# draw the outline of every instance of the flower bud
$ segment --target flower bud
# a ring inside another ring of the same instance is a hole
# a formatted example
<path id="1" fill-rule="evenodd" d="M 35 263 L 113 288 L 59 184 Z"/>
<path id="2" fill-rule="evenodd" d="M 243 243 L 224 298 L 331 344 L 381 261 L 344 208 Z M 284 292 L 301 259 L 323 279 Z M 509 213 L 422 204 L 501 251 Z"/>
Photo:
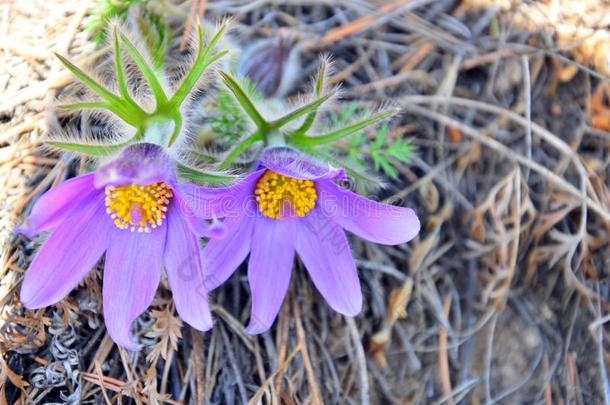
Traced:
<path id="1" fill-rule="evenodd" d="M 299 51 L 292 40 L 285 37 L 279 36 L 261 40 L 246 48 L 242 54 L 239 61 L 237 70 L 238 74 L 246 77 L 252 81 L 257 90 L 269 98 L 274 97 L 281 97 L 287 94 L 291 89 L 299 73 Z"/>

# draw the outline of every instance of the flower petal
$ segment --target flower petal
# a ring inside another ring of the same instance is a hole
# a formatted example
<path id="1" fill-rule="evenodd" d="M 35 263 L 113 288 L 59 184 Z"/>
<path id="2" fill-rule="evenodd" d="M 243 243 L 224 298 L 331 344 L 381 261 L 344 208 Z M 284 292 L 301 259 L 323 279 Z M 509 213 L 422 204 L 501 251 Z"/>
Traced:
<path id="1" fill-rule="evenodd" d="M 100 188 L 110 185 L 119 186 L 129 184 L 134 184 L 145 185 L 157 182 L 164 182 L 174 187 L 176 183 L 175 169 L 171 157 L 167 154 L 163 148 L 157 145 L 146 143 L 137 143 L 126 147 L 117 158 L 102 166 L 95 173 L 95 187 Z"/>
<path id="2" fill-rule="evenodd" d="M 166 272 L 178 313 L 183 320 L 193 327 L 202 331 L 209 330 L 212 326 L 212 319 L 208 301 L 208 291 L 204 284 L 204 281 L 200 258 L 200 249 L 197 237 L 192 233 L 186 220 L 181 215 L 179 210 L 173 209 L 168 213 L 167 220 L 168 231 L 164 257 Z"/>
<path id="3" fill-rule="evenodd" d="M 108 246 L 108 232 L 112 223 L 105 213 L 103 194 L 98 201 L 92 201 L 76 216 L 69 221 L 65 221 L 59 224 L 40 249 L 26 273 L 21 289 L 21 300 L 27 308 L 34 309 L 41 308 L 55 303 L 62 299 L 79 283 L 98 261 Z"/>
<path id="4" fill-rule="evenodd" d="M 316 184 L 319 195 L 319 206 L 325 215 L 331 217 L 345 229 L 365 239 L 379 244 L 394 245 L 408 242 L 416 236 L 420 229 L 420 223 L 413 209 L 394 206 L 373 201 L 358 195 L 330 181 L 321 181 Z"/>
<path id="5" fill-rule="evenodd" d="M 255 221 L 254 217 L 245 215 L 241 217 L 233 217 L 227 218 L 224 222 L 228 236 L 224 239 L 210 240 L 202 251 L 201 257 L 206 286 L 210 291 L 216 288 L 225 282 L 235 271 L 240 264 L 244 261 L 250 250 L 252 235 Z"/>
<path id="6" fill-rule="evenodd" d="M 346 179 L 347 177 L 343 169 L 335 168 L 327 163 L 305 154 L 293 148 L 282 146 L 284 147 L 274 147 L 265 149 L 259 158 L 260 164 L 269 169 L 282 175 L 298 179 L 308 180 L 327 179 L 333 179 L 335 178 Z"/>
<path id="7" fill-rule="evenodd" d="M 186 204 L 199 216 L 206 219 L 239 216 L 244 212 L 255 214 L 257 210 L 254 198 L 254 189 L 258 180 L 265 170 L 261 169 L 253 172 L 237 182 L 227 187 L 211 189 L 188 183 L 181 185 L 181 191 Z"/>
<path id="8" fill-rule="evenodd" d="M 74 211 L 81 208 L 81 204 L 89 199 L 96 190 L 93 186 L 93 173 L 90 173 L 70 179 L 52 188 L 42 195 L 34 205 L 28 218 L 27 225 L 16 229 L 16 231 L 30 237 L 36 234 L 55 228 L 70 214 L 72 215 Z"/>
<path id="9" fill-rule="evenodd" d="M 131 232 L 127 230 L 113 229 L 111 235 L 112 240 L 107 253 L 104 271 L 103 288 L 103 307 L 106 326 L 109 334 L 116 343 L 130 350 L 137 350 L 139 346 L 131 336 L 131 326 L 134 320 L 148 308 L 154 298 L 160 279 L 167 227 L 162 226 L 155 229 L 150 233 Z"/>
<path id="10" fill-rule="evenodd" d="M 313 209 L 303 220 L 299 221 L 296 234 L 297 238 L 296 246 L 297 252 L 318 290 L 333 309 L 345 315 L 353 316 L 361 312 L 362 302 L 362 294 L 358 275 L 348 242 L 343 229 L 332 220 L 327 217 L 317 209 Z"/>
<path id="11" fill-rule="evenodd" d="M 172 206 L 176 213 L 184 219 L 192 233 L 198 236 L 206 236 L 209 231 L 209 226 L 207 222 L 193 210 L 192 206 L 188 201 L 188 197 L 184 192 L 189 190 L 193 185 L 189 183 L 184 183 L 178 185 L 174 192 L 174 201 L 172 202 Z"/>
<path id="12" fill-rule="evenodd" d="M 255 220 L 252 242 L 251 251 L 248 267 L 248 278 L 251 291 L 252 303 L 251 319 L 247 328 L 248 333 L 255 334 L 263 333 L 270 328 L 278 313 L 288 288 L 294 259 L 294 252 L 295 220 L 277 220 L 261 217 Z"/>

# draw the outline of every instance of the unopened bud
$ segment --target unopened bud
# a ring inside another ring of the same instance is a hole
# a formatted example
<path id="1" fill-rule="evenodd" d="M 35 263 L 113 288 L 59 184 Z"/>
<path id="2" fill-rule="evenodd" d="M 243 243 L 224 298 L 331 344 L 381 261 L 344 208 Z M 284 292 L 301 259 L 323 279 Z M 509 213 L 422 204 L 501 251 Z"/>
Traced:
<path id="1" fill-rule="evenodd" d="M 287 94 L 292 88 L 300 70 L 299 65 L 299 51 L 292 40 L 281 36 L 264 39 L 246 48 L 240 58 L 238 66 L 238 74 L 246 77 L 251 80 L 257 90 L 269 98 L 274 97 L 281 97 Z"/>

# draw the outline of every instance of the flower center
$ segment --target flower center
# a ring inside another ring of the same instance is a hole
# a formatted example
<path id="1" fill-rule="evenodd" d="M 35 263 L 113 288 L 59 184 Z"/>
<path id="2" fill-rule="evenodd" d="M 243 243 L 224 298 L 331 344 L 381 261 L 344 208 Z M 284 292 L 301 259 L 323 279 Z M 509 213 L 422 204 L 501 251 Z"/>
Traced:
<path id="1" fill-rule="evenodd" d="M 107 186 L 105 189 L 105 199 L 106 211 L 114 220 L 114 224 L 120 229 L 130 229 L 131 232 L 137 231 L 150 233 L 151 229 L 161 225 L 166 215 L 168 204 L 173 196 L 172 189 L 163 182 L 159 182 L 143 186 L 134 184 L 122 186 Z"/>
<path id="2" fill-rule="evenodd" d="M 313 181 L 296 179 L 284 176 L 268 169 L 257 182 L 255 190 L 256 199 L 260 212 L 265 216 L 270 218 L 279 219 L 285 214 L 284 210 L 285 204 L 289 204 L 290 207 L 295 214 L 300 217 L 304 217 L 315 205 L 317 196 Z"/>

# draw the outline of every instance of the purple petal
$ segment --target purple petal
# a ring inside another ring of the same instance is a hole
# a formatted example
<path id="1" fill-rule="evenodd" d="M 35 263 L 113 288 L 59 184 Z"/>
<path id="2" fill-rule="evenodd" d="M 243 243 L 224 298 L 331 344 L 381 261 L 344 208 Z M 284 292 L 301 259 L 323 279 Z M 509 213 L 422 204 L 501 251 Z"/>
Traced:
<path id="1" fill-rule="evenodd" d="M 186 220 L 181 216 L 179 211 L 174 209 L 169 214 L 167 218 L 168 230 L 165 252 L 165 266 L 168 279 L 176 306 L 177 311 L 181 318 L 194 328 L 202 331 L 209 330 L 212 326 L 212 319 L 208 301 L 208 291 L 204 284 L 204 281 L 200 258 L 200 249 L 197 237 L 192 233 Z"/>
<path id="2" fill-rule="evenodd" d="M 288 288 L 294 259 L 295 220 L 277 220 L 260 217 L 255 220 L 250 257 L 248 267 L 248 278 L 251 291 L 252 303 L 251 319 L 247 328 L 248 333 L 255 334 L 263 333 L 270 328 L 278 313 Z"/>
<path id="3" fill-rule="evenodd" d="M 27 226 L 17 228 L 16 231 L 30 237 L 34 235 L 57 227 L 68 215 L 73 216 L 78 215 L 76 211 L 81 208 L 81 204 L 89 200 L 92 194 L 96 191 L 93 185 L 93 173 L 89 173 L 66 181 L 54 187 L 42 195 L 34 205 L 27 221 Z"/>
<path id="4" fill-rule="evenodd" d="M 205 220 L 195 212 L 192 206 L 188 201 L 189 197 L 185 192 L 191 189 L 191 187 L 198 187 L 188 183 L 184 183 L 178 185 L 174 192 L 174 199 L 172 203 L 173 208 L 186 222 L 193 234 L 200 236 L 206 236 L 209 231 L 209 226 Z"/>
<path id="5" fill-rule="evenodd" d="M 408 242 L 416 236 L 420 229 L 420 223 L 415 212 L 411 209 L 379 203 L 365 198 L 337 185 L 331 181 L 319 181 L 317 185 L 319 205 L 325 215 L 330 216 L 345 229 L 365 239 L 379 244 L 394 245 Z"/>
<path id="6" fill-rule="evenodd" d="M 244 211 L 254 215 L 257 211 L 254 196 L 254 191 L 256 183 L 265 170 L 261 169 L 253 172 L 237 182 L 227 187 L 214 189 L 206 188 L 187 183 L 181 186 L 182 193 L 187 204 L 198 216 L 208 219 L 235 216 L 240 216 Z"/>
<path id="7" fill-rule="evenodd" d="M 203 270 L 205 275 L 206 286 L 210 291 L 216 288 L 225 282 L 235 271 L 240 264 L 244 261 L 250 250 L 251 241 L 255 219 L 256 218 L 252 216 L 245 215 L 241 217 L 233 217 L 227 218 L 224 222 L 229 236 L 223 239 L 209 241 L 203 250 L 201 257 Z"/>
<path id="8" fill-rule="evenodd" d="M 104 318 L 109 335 L 118 344 L 130 350 L 137 350 L 139 346 L 131 336 L 131 326 L 134 320 L 148 308 L 154 298 L 160 279 L 167 227 L 161 226 L 148 233 L 132 232 L 115 228 L 111 232 L 111 242 L 106 257 L 103 282 L 103 300 Z"/>
<path id="9" fill-rule="evenodd" d="M 314 208 L 304 219 L 299 222 L 296 234 L 297 238 L 296 246 L 297 252 L 318 290 L 334 310 L 348 316 L 353 316 L 361 312 L 362 302 L 362 294 L 359 279 L 348 242 L 343 229 L 332 220 Z"/>
<path id="10" fill-rule="evenodd" d="M 163 148 L 157 145 L 145 143 L 138 143 L 126 147 L 116 159 L 100 167 L 95 173 L 95 187 L 100 188 L 110 185 L 119 186 L 129 184 L 134 184 L 145 185 L 157 182 L 164 182 L 175 187 L 176 183 L 175 169 L 171 157 L 167 154 Z"/>
<path id="11" fill-rule="evenodd" d="M 347 179 L 346 175 L 343 169 L 335 168 L 329 164 L 289 147 L 272 147 L 264 150 L 259 159 L 261 165 L 273 171 L 288 177 L 307 180 L 328 179 L 336 179 L 334 178 Z"/>
<path id="12" fill-rule="evenodd" d="M 41 249 L 37 254 L 26 273 L 21 289 L 21 300 L 26 307 L 32 309 L 41 308 L 56 303 L 66 296 L 79 283 L 98 261 L 108 246 L 108 232 L 113 223 L 105 212 L 103 195 L 99 195 L 99 199 L 91 201 L 79 214 L 66 221 L 60 223 L 43 245 Z"/>

